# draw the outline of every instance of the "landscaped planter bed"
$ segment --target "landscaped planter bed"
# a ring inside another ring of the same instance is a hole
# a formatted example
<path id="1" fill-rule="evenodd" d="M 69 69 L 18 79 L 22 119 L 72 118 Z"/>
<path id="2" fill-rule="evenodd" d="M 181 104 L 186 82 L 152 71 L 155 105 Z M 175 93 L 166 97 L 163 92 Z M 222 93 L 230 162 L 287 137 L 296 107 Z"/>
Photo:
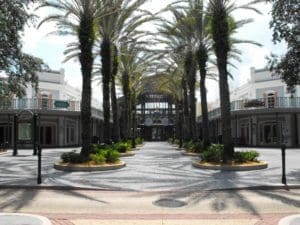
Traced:
<path id="1" fill-rule="evenodd" d="M 236 163 L 228 164 L 214 163 L 195 161 L 197 162 L 193 162 L 193 166 L 197 168 L 204 169 L 217 170 L 236 171 L 244 171 L 257 170 L 264 169 L 268 167 L 268 165 L 266 162 L 262 161 L 254 162 Z"/>
<path id="2" fill-rule="evenodd" d="M 126 166 L 126 163 L 121 161 L 122 162 L 111 164 L 103 164 L 99 165 L 91 163 L 77 164 L 65 163 L 59 162 L 54 164 L 54 168 L 58 170 L 73 172 L 78 171 L 87 171 L 85 172 L 100 171 L 113 170 L 120 169 Z"/>
<path id="3" fill-rule="evenodd" d="M 125 153 L 120 153 L 120 157 L 130 157 L 135 155 L 135 153 L 131 152 L 127 152 Z"/>
<path id="4" fill-rule="evenodd" d="M 200 156 L 200 153 L 188 152 L 184 151 L 186 152 L 182 152 L 182 155 L 187 156 L 191 156 L 195 157 Z"/>
<path id="5" fill-rule="evenodd" d="M 7 149 L 0 149 L 0 155 L 3 155 L 7 153 Z"/>

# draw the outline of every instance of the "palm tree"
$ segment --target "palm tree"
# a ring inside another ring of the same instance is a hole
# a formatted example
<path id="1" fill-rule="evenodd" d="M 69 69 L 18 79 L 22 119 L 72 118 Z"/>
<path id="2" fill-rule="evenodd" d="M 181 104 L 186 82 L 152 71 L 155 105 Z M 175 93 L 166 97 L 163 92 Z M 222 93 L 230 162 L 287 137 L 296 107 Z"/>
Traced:
<path id="1" fill-rule="evenodd" d="M 104 129 L 107 132 L 104 132 L 104 141 L 107 142 L 110 140 L 110 91 L 109 85 L 111 80 L 112 64 L 112 47 L 116 44 L 117 40 L 122 38 L 127 35 L 132 35 L 140 25 L 149 20 L 149 18 L 144 17 L 150 13 L 144 11 L 135 15 L 134 13 L 138 12 L 138 9 L 148 0 L 98 0 L 103 3 L 104 11 L 104 15 L 99 24 L 99 37 L 101 40 L 100 53 L 102 65 L 102 74 L 103 96 Z"/>
<path id="2" fill-rule="evenodd" d="M 196 40 L 197 44 L 196 57 L 199 69 L 200 75 L 200 94 L 201 100 L 202 130 L 203 146 L 205 150 L 210 144 L 209 129 L 208 109 L 207 102 L 206 82 L 207 74 L 207 65 L 209 58 L 211 42 L 206 29 L 207 24 L 205 19 L 204 21 L 205 16 L 203 8 L 203 0 L 187 0 L 189 10 L 190 10 L 189 16 L 194 18 L 193 29 L 196 34 Z"/>
<path id="3" fill-rule="evenodd" d="M 194 19 L 188 16 L 189 12 L 186 8 L 169 6 L 166 8 L 172 13 L 174 18 L 172 22 L 167 21 L 163 21 L 159 30 L 159 35 L 163 38 L 158 40 L 159 42 L 167 45 L 166 52 L 172 52 L 176 54 L 180 59 L 183 64 L 184 68 L 184 73 L 182 77 L 183 100 L 184 116 L 184 129 L 185 139 L 196 138 L 196 106 L 195 90 L 196 78 L 195 49 L 196 38 L 193 26 L 194 22 Z"/>
<path id="4" fill-rule="evenodd" d="M 236 24 L 231 22 L 233 18 L 230 14 L 235 10 L 241 8 L 253 10 L 259 12 L 251 6 L 259 1 L 258 0 L 250 2 L 244 5 L 240 6 L 236 6 L 235 1 L 227 0 L 209 0 L 208 12 L 211 20 L 211 33 L 213 41 L 213 47 L 217 60 L 217 66 L 219 73 L 219 88 L 221 104 L 222 137 L 222 141 L 224 145 L 224 152 L 223 159 L 225 162 L 233 158 L 234 151 L 234 147 L 231 134 L 231 115 L 230 98 L 228 82 L 228 75 L 229 75 L 227 66 L 230 52 L 232 49 L 232 43 L 230 37 L 232 34 L 234 29 L 236 29 Z M 244 20 L 239 22 L 241 24 L 245 24 L 251 21 L 249 20 Z"/>
<path id="5" fill-rule="evenodd" d="M 160 78 L 159 83 L 157 87 L 157 91 L 168 95 L 171 96 L 174 101 L 175 105 L 176 119 L 175 117 L 176 137 L 182 141 L 182 134 L 183 136 L 182 127 L 183 123 L 182 122 L 183 119 L 182 116 L 183 109 L 182 111 L 183 103 L 183 91 L 181 81 L 182 83 L 182 74 L 184 69 L 182 66 L 178 65 L 174 62 L 170 62 L 172 63 L 166 68 L 163 74 L 165 75 Z M 180 147 L 182 147 L 182 143 L 181 142 Z"/>
<path id="6" fill-rule="evenodd" d="M 77 37 L 77 42 L 69 44 L 69 48 L 66 52 L 68 55 L 66 59 L 67 60 L 73 57 L 78 57 L 81 66 L 82 78 L 82 88 L 81 111 L 81 132 L 82 146 L 81 155 L 84 157 L 88 157 L 90 153 L 91 149 L 91 81 L 94 58 L 93 55 L 93 48 L 95 40 L 95 26 L 99 18 L 100 7 L 97 0 L 44 0 L 39 7 L 51 7 L 61 12 L 59 13 L 55 13 L 48 16 L 41 21 L 39 25 L 40 26 L 47 21 L 53 21 L 57 23 L 58 27 L 58 34 L 69 34 Z"/>
<path id="7" fill-rule="evenodd" d="M 136 108 L 137 98 L 143 90 L 144 86 L 143 79 L 148 73 L 150 67 L 150 63 L 152 56 L 146 48 L 144 47 L 145 41 L 138 41 L 137 39 L 133 39 L 128 41 L 127 38 L 121 40 L 120 45 L 120 61 L 122 73 L 120 78 L 122 85 L 123 89 L 124 101 L 124 115 L 123 113 L 124 121 L 124 130 L 125 138 L 128 138 L 130 133 L 130 128 L 131 126 L 133 129 L 132 141 L 134 147 L 135 143 L 136 113 L 135 115 Z"/>

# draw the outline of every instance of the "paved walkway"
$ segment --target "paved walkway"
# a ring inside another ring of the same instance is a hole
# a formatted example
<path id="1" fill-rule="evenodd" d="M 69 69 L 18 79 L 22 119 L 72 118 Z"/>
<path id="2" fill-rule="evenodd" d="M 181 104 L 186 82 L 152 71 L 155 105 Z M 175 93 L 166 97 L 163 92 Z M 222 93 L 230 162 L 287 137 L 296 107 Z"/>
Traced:
<path id="1" fill-rule="evenodd" d="M 46 190 L 0 189 L 0 211 L 5 212 L 10 212 L 27 213 L 41 215 L 50 219 L 54 225 L 148 225 L 277 225 L 280 219 L 290 215 L 298 214 L 300 209 L 300 190 L 284 190 L 270 191 L 266 190 L 232 191 L 205 191 L 183 192 L 171 192 L 167 193 L 151 192 L 90 191 L 74 190 L 69 191 L 57 190 Z"/>
<path id="2" fill-rule="evenodd" d="M 184 191 L 222 189 L 240 187 L 249 187 L 265 185 L 280 185 L 281 179 L 281 153 L 279 149 L 257 149 L 261 155 L 261 159 L 269 162 L 269 168 L 263 170 L 243 172 L 234 172 L 203 170 L 192 167 L 192 161 L 198 158 L 193 157 L 183 156 L 180 151 L 175 151 L 176 148 L 164 142 L 148 142 L 132 157 L 121 158 L 128 164 L 125 168 L 116 171 L 94 172 L 66 172 L 58 171 L 53 168 L 53 163 L 59 160 L 60 153 L 72 150 L 73 149 L 44 149 L 43 153 L 42 170 L 44 186 L 67 186 L 95 188 L 113 190 L 158 191 Z M 37 163 L 37 157 L 32 155 L 32 151 L 26 150 L 19 150 L 19 156 L 15 157 L 11 156 L 11 150 L 8 154 L 0 156 L 0 185 L 25 185 L 29 186 L 36 185 Z M 300 150 L 289 150 L 287 152 L 287 180 L 288 184 L 300 185 L 300 167 L 299 163 L 300 155 Z"/>
<path id="3" fill-rule="evenodd" d="M 0 212 L 7 212 L 30 213 L 48 217 L 54 225 L 214 225 L 275 225 L 283 218 L 300 212 L 300 189 L 282 190 L 265 190 L 261 189 L 247 190 L 220 190 L 225 188 L 250 187 L 265 185 L 280 185 L 281 177 L 281 154 L 279 149 L 257 149 L 261 154 L 261 158 L 269 163 L 269 168 L 264 170 L 244 172 L 228 172 L 201 170 L 192 167 L 191 162 L 197 158 L 184 156 L 173 147 L 166 143 L 146 143 L 140 151 L 136 151 L 136 156 L 121 159 L 127 162 L 127 167 L 116 171 L 82 173 L 80 172 L 65 172 L 53 170 L 53 162 L 58 161 L 61 153 L 72 149 L 45 149 L 43 153 L 43 186 L 63 187 L 71 186 L 76 188 L 66 190 L 62 188 L 46 189 L 34 189 L 36 182 L 37 157 L 32 155 L 31 151 L 23 150 L 18 157 L 12 157 L 10 152 L 0 156 Z M 287 150 L 287 180 L 289 184 L 300 185 L 299 150 Z M 77 187 L 83 187 L 94 188 L 94 190 L 78 190 Z"/>

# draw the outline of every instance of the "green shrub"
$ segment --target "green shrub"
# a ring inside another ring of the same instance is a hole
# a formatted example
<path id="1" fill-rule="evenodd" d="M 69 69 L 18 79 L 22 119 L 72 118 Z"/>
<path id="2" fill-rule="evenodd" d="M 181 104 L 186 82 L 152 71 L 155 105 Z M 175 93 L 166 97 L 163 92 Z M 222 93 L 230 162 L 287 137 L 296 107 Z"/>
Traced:
<path id="1" fill-rule="evenodd" d="M 143 138 L 139 137 L 137 139 L 136 137 L 136 141 L 135 139 L 137 145 L 139 145 L 143 144 L 144 140 Z"/>
<path id="2" fill-rule="evenodd" d="M 213 144 L 205 151 L 200 154 L 201 160 L 207 162 L 212 162 L 217 163 L 221 162 L 224 149 L 224 146 L 220 144 Z"/>
<path id="3" fill-rule="evenodd" d="M 191 140 L 189 141 L 185 141 L 183 144 L 183 148 L 184 148 L 189 151 L 190 150 L 191 150 L 193 145 L 193 141 Z"/>
<path id="4" fill-rule="evenodd" d="M 175 139 L 174 142 L 174 144 L 179 145 L 180 144 L 180 140 L 179 139 Z"/>
<path id="5" fill-rule="evenodd" d="M 190 152 L 199 153 L 203 151 L 203 142 L 201 140 L 191 141 L 193 140 L 186 142 L 183 144 L 183 146 L 186 150 Z"/>
<path id="6" fill-rule="evenodd" d="M 110 150 L 107 150 L 105 156 L 107 164 L 108 163 L 115 163 L 119 161 L 120 157 L 120 153 L 117 151 L 112 149 L 108 149 Z"/>
<path id="7" fill-rule="evenodd" d="M 131 150 L 131 145 L 126 142 L 121 142 L 123 143 L 118 143 L 113 146 L 113 150 L 114 149 L 121 153 L 126 153 L 126 152 Z"/>
<path id="8" fill-rule="evenodd" d="M 259 158 L 259 153 L 255 151 L 244 151 L 242 152 L 235 152 L 234 155 L 234 160 L 238 162 L 257 161 L 258 156 Z"/>
<path id="9" fill-rule="evenodd" d="M 90 156 L 90 160 L 94 161 L 96 165 L 97 164 L 104 164 L 106 161 L 105 155 L 103 154 L 99 154 L 100 153 L 96 154 L 91 154 Z"/>
<path id="10" fill-rule="evenodd" d="M 200 153 L 203 152 L 204 148 L 203 147 L 203 142 L 199 140 L 195 142 L 194 142 L 192 146 L 191 147 L 191 151 L 196 153 Z"/>
<path id="11" fill-rule="evenodd" d="M 168 138 L 167 142 L 168 140 L 168 143 L 173 144 L 173 138 Z"/>
<path id="12" fill-rule="evenodd" d="M 75 163 L 73 164 L 87 162 L 88 160 L 88 158 L 83 157 L 83 156 L 79 154 L 81 153 L 76 153 L 75 150 L 71 152 L 62 153 L 64 154 L 61 155 L 61 159 L 63 163 Z"/>

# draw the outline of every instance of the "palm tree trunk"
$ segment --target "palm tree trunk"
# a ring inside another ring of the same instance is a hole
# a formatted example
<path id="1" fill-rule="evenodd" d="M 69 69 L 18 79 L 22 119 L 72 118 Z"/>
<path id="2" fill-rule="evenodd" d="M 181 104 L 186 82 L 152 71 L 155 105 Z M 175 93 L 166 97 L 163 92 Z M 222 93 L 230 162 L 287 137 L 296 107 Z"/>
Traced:
<path id="1" fill-rule="evenodd" d="M 111 100 L 112 104 L 113 120 L 113 130 L 112 134 L 113 136 L 113 140 L 114 142 L 118 142 L 120 139 L 120 132 L 119 117 L 117 99 L 116 95 L 115 82 L 115 77 L 113 76 L 111 80 Z"/>
<path id="2" fill-rule="evenodd" d="M 206 81 L 206 75 L 207 73 L 206 68 L 208 57 L 207 51 L 205 47 L 206 46 L 201 45 L 198 51 L 198 62 L 200 73 L 200 87 L 201 103 L 202 121 L 202 125 L 203 145 L 204 149 L 208 149 L 206 148 L 210 145 L 209 130 L 209 126 L 208 109 L 207 102 Z"/>
<path id="3" fill-rule="evenodd" d="M 112 131 L 113 136 L 113 140 L 114 142 L 118 142 L 120 139 L 120 129 L 119 116 L 119 112 L 117 100 L 115 84 L 115 78 L 118 72 L 118 51 L 116 46 L 114 46 L 113 49 L 113 64 L 111 80 L 111 98 L 113 117 L 113 133 Z"/>
<path id="4" fill-rule="evenodd" d="M 83 20 L 81 23 L 81 28 L 79 32 L 80 50 L 81 53 L 79 58 L 81 66 L 82 76 L 82 89 L 81 112 L 81 130 L 82 146 L 81 155 L 84 157 L 88 157 L 90 153 L 91 149 L 91 82 L 93 62 L 93 57 L 92 50 L 94 42 L 93 36 L 90 34 L 93 34 L 93 28 L 92 24 L 88 21 Z"/>
<path id="5" fill-rule="evenodd" d="M 182 79 L 183 98 L 183 112 L 184 116 L 183 120 L 184 122 L 183 126 L 184 134 L 184 139 L 186 140 L 190 139 L 189 134 L 189 111 L 188 98 L 187 87 L 185 78 Z"/>
<path id="6" fill-rule="evenodd" d="M 222 140 L 224 147 L 223 162 L 229 160 L 233 158 L 234 148 L 231 133 L 231 118 L 230 99 L 228 81 L 228 73 L 227 69 L 228 57 L 228 53 L 230 50 L 229 31 L 228 16 L 226 6 L 226 2 L 222 1 L 214 0 L 212 7 L 212 35 L 214 43 L 213 45 L 217 59 L 217 65 L 219 73 L 219 83 L 221 106 L 221 111 L 222 133 Z"/>
<path id="7" fill-rule="evenodd" d="M 128 73 L 124 71 L 122 74 L 122 84 L 124 99 L 124 106 L 123 125 L 124 131 L 123 129 L 124 139 L 128 140 L 127 139 L 129 138 L 130 130 L 130 94 L 129 81 L 129 77 Z"/>
<path id="8" fill-rule="evenodd" d="M 191 51 L 187 54 L 189 55 L 188 59 L 190 62 L 187 69 L 187 74 L 189 90 L 189 110 L 190 114 L 189 127 L 190 138 L 195 139 L 196 139 L 197 136 L 196 131 L 196 102 L 195 93 L 196 73 L 196 67 L 194 57 L 194 55 L 192 51 Z"/>
<path id="9" fill-rule="evenodd" d="M 111 76 L 111 43 L 109 39 L 105 38 L 104 38 L 101 44 L 101 52 L 100 52 L 102 64 L 102 75 L 103 95 L 103 105 L 104 125 L 104 141 L 105 143 L 109 143 L 111 138 L 110 131 L 111 131 L 110 124 L 110 89 L 109 85 Z"/>
<path id="10" fill-rule="evenodd" d="M 218 66 L 219 70 L 219 87 L 220 91 L 221 109 L 222 132 L 222 141 L 224 145 L 224 158 L 223 156 L 224 162 L 233 158 L 234 151 L 232 138 L 231 133 L 231 115 L 230 98 L 228 82 L 228 79 L 226 67 L 224 63 L 220 63 L 220 66 Z"/>

